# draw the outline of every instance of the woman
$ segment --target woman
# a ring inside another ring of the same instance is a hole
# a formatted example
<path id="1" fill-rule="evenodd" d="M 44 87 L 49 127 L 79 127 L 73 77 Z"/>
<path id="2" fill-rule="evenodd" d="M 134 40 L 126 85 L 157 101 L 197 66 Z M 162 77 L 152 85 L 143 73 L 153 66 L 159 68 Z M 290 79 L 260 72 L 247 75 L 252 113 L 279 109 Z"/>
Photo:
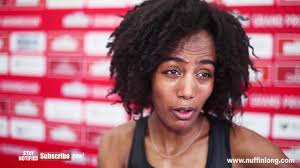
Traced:
<path id="1" fill-rule="evenodd" d="M 281 159 L 286 157 L 279 149 L 267 140 L 254 132 L 231 123 L 235 109 L 241 107 L 241 97 L 249 87 L 249 78 L 248 67 L 254 68 L 248 54 L 249 40 L 237 19 L 227 12 L 198 0 L 148 0 L 128 12 L 121 24 L 112 35 L 113 40 L 108 45 L 112 58 L 110 70 L 111 76 L 115 81 L 115 85 L 110 94 L 118 94 L 127 112 L 131 115 L 140 117 L 139 119 L 114 128 L 103 136 L 99 150 L 99 168 L 148 168 L 152 167 L 167 168 L 195 167 L 200 168 L 235 168 L 258 167 L 262 168 L 287 167 L 291 168 L 297 166 L 292 164 L 247 164 L 229 163 L 226 159 L 235 158 L 245 158 L 264 157 Z M 151 111 L 148 118 L 143 115 L 143 111 Z"/>

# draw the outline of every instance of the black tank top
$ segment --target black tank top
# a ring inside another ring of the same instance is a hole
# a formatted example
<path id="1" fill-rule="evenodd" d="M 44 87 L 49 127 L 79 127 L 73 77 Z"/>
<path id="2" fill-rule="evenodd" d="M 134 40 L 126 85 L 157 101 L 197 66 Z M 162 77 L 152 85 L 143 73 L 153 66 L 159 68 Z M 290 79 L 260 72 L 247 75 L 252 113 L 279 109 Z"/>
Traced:
<path id="1" fill-rule="evenodd" d="M 229 163 L 227 163 L 227 158 L 231 158 L 230 146 L 229 137 L 230 124 L 224 121 L 213 119 L 215 118 L 208 117 L 210 124 L 208 149 L 208 153 L 207 160 L 205 168 L 232 168 L 232 165 Z M 149 118 L 142 118 L 137 121 L 133 138 L 128 164 L 128 168 L 153 168 L 147 160 L 145 151 L 144 138 L 146 134 L 148 128 L 147 119 Z"/>

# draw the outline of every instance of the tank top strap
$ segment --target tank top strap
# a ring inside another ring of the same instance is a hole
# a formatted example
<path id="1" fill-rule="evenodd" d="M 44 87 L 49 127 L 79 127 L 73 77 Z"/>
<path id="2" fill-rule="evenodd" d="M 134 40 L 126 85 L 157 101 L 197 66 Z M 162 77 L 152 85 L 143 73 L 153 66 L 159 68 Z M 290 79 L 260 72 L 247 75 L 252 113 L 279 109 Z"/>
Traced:
<path id="1" fill-rule="evenodd" d="M 232 168 L 232 164 L 227 162 L 227 159 L 231 158 L 230 143 L 230 125 L 231 124 L 226 121 L 209 118 L 209 120 L 211 125 L 209 133 L 210 137 L 209 138 L 209 144 L 206 168 Z"/>
<path id="2" fill-rule="evenodd" d="M 144 141 L 147 130 L 148 124 L 147 120 L 148 120 L 147 116 L 146 118 L 140 118 L 140 119 L 136 121 L 136 126 L 134 132 L 133 140 L 129 157 L 128 168 L 152 168 L 152 166 L 148 163 L 146 155 Z"/>

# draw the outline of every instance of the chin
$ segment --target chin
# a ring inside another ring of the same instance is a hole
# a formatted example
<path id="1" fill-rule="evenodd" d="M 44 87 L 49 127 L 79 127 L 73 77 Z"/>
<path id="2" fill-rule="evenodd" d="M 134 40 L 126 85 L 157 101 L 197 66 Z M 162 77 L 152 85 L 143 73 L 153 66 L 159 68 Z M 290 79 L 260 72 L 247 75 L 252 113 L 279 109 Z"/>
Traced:
<path id="1" fill-rule="evenodd" d="M 176 119 L 172 121 L 170 122 L 172 122 L 171 125 L 171 129 L 175 130 L 174 131 L 182 133 L 183 132 L 190 129 L 194 126 L 197 121 L 198 115 L 195 116 L 187 120 L 180 120 Z"/>

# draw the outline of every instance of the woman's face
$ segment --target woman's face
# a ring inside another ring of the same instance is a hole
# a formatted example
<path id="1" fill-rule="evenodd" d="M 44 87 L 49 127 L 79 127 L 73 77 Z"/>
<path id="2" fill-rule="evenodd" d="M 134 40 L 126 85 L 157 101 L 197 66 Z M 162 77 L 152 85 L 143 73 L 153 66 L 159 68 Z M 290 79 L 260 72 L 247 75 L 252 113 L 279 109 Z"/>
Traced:
<path id="1" fill-rule="evenodd" d="M 215 49 L 212 37 L 207 31 L 201 31 L 181 41 L 176 49 L 170 54 L 168 59 L 160 64 L 154 73 L 152 79 L 152 100 L 155 114 L 161 122 L 161 123 L 169 128 L 180 131 L 192 127 L 195 123 L 205 103 L 213 91 L 215 66 L 214 66 L 216 59 Z"/>

